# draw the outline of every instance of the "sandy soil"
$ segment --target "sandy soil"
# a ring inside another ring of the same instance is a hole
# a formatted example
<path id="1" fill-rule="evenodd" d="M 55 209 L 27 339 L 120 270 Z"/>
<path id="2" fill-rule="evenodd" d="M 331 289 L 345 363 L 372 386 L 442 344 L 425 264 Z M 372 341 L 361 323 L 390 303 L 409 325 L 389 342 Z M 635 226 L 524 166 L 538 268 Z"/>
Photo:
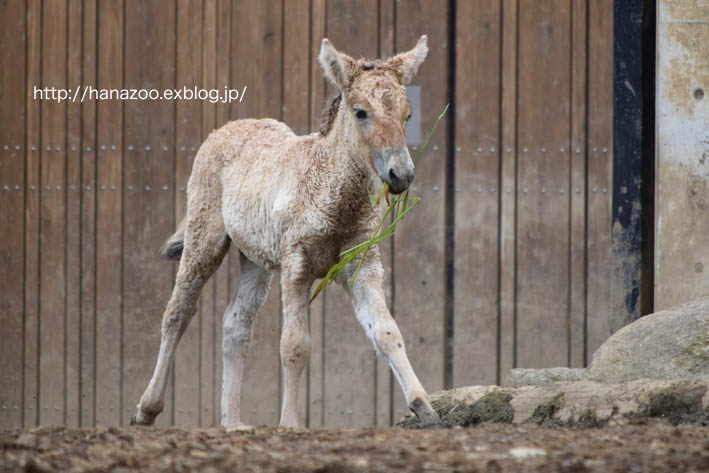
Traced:
<path id="1" fill-rule="evenodd" d="M 71 429 L 46 427 L 25 431 L 0 431 L 0 472 L 13 471 L 42 472 L 56 471 L 77 472 L 99 471 L 202 472 L 250 471 L 269 472 L 460 471 L 499 472 L 505 471 L 560 472 L 650 472 L 709 471 L 709 427 L 694 425 L 672 425 L 657 418 L 584 430 L 551 429 L 528 425 L 524 426 L 490 424 L 436 431 L 416 431 L 400 429 L 327 429 L 296 431 L 271 427 L 260 427 L 246 431 L 227 431 L 223 429 L 164 429 L 137 427 L 119 428 Z"/>

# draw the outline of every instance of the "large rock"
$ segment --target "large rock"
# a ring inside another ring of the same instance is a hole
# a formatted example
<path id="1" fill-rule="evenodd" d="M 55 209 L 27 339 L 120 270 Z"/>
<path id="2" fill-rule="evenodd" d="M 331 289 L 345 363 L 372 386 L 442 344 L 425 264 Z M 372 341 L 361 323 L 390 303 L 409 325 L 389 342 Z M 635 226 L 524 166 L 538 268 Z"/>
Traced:
<path id="1" fill-rule="evenodd" d="M 642 378 L 672 380 L 699 377 L 709 377 L 709 297 L 705 297 L 674 308 L 645 316 L 623 328 L 614 334 L 594 353 L 590 366 L 586 369 L 574 369 L 561 367 L 537 369 L 512 369 L 503 384 L 510 387 L 529 386 L 542 386 L 558 382 L 585 379 L 608 383 L 619 383 Z"/>
<path id="2" fill-rule="evenodd" d="M 533 385 L 534 386 L 541 386 L 563 381 L 576 381 L 582 379 L 585 374 L 585 369 L 578 369 L 562 367 L 554 367 L 556 368 L 536 369 L 525 369 L 519 368 L 511 369 L 509 374 L 504 383 L 505 386 L 513 387 Z"/>
<path id="3" fill-rule="evenodd" d="M 610 383 L 618 383 L 640 378 L 663 379 L 667 380 L 709 376 L 709 297 L 705 297 L 674 308 L 645 316 L 626 326 L 611 336 L 595 353 L 585 375 L 589 379 Z"/>

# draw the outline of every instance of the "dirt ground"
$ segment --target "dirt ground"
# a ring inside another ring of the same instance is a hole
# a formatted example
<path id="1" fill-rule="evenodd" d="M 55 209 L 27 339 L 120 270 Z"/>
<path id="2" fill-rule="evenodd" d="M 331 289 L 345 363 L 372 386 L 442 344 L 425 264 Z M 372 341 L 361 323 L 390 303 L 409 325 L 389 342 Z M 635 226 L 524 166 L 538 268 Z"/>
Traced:
<path id="1" fill-rule="evenodd" d="M 32 430 L 0 431 L 0 472 L 22 471 L 31 472 L 96 472 L 100 471 L 187 472 L 191 471 L 212 472 L 359 472 L 378 471 L 579 472 L 650 472 L 709 471 L 709 428 L 697 425 L 674 425 L 659 419 L 644 419 L 585 430 L 553 429 L 530 425 L 489 424 L 435 431 L 406 430 L 398 428 L 374 429 L 323 429 L 297 431 L 272 427 L 260 427 L 246 431 L 228 431 L 219 428 L 201 429 L 163 429 L 142 427 L 74 429 L 44 427 Z"/>

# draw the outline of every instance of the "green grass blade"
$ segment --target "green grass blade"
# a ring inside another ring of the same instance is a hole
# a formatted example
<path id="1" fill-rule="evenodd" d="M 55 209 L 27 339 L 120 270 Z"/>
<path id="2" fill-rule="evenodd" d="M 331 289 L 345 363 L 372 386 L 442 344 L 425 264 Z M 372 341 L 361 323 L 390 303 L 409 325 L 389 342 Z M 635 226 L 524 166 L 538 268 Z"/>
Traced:
<path id="1" fill-rule="evenodd" d="M 450 104 L 447 104 L 443 111 L 437 118 L 435 122 L 433 127 L 429 133 L 414 162 L 415 166 L 419 161 L 430 140 L 438 125 L 441 120 L 446 114 Z"/>

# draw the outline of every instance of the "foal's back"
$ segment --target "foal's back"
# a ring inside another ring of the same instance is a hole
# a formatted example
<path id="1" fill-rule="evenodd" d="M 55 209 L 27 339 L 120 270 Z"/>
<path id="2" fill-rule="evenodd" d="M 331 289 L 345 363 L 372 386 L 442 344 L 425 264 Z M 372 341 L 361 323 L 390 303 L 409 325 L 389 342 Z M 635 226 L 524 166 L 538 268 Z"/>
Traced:
<path id="1" fill-rule="evenodd" d="M 210 198 L 218 199 L 226 232 L 234 243 L 248 258 L 264 267 L 277 267 L 279 263 L 279 249 L 283 216 L 292 211 L 299 183 L 306 170 L 308 160 L 316 135 L 298 136 L 284 123 L 271 119 L 245 119 L 230 122 L 212 133 L 202 145 L 195 160 L 190 186 L 189 206 L 199 207 L 202 193 L 196 188 L 205 185 L 204 177 L 209 176 Z"/>

